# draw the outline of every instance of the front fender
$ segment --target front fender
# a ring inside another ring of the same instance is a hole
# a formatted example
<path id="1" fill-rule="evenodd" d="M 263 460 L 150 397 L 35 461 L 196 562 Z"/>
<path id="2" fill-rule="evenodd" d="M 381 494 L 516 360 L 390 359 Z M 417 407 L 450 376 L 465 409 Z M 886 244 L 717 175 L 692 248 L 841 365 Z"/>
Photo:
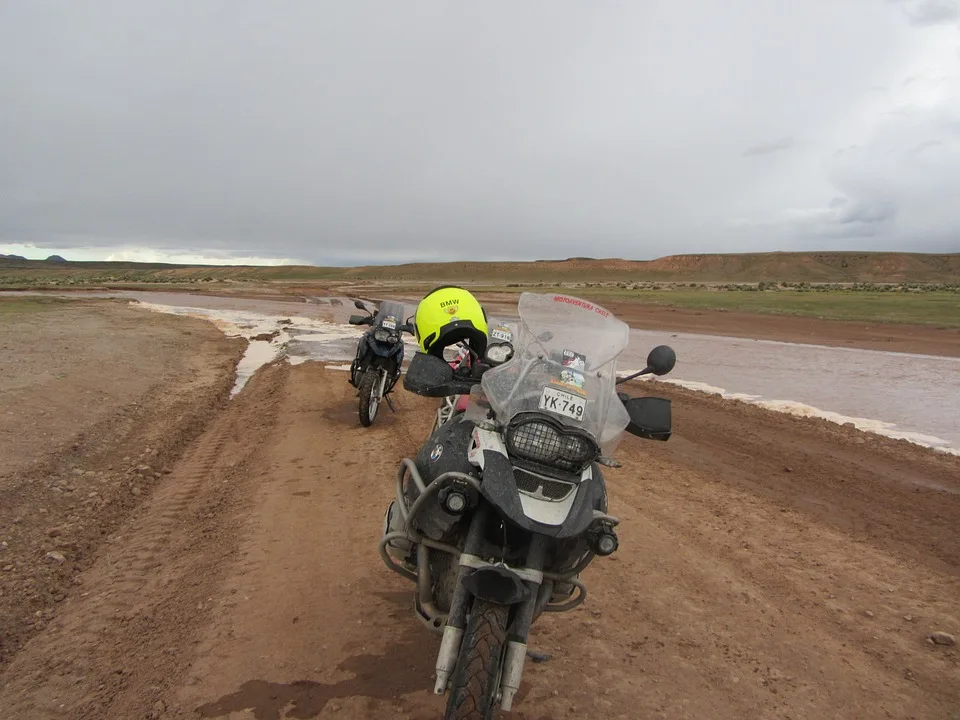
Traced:
<path id="1" fill-rule="evenodd" d="M 521 578 L 515 573 L 503 566 L 486 566 L 477 568 L 471 568 L 466 571 L 462 581 L 465 588 L 476 598 L 490 602 L 508 606 L 524 602 L 530 598 L 530 590 Z"/>

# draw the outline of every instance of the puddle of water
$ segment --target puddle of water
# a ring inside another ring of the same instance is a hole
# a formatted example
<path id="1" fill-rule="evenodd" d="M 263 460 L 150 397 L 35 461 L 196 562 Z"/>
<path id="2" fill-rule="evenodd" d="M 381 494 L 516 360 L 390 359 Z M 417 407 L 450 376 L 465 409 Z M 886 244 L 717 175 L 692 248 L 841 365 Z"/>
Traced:
<path id="1" fill-rule="evenodd" d="M 791 414 L 818 417 L 841 424 L 850 422 L 861 429 L 894 438 L 901 438 L 953 454 L 960 454 L 960 415 L 955 411 L 960 401 L 960 358 L 956 358 L 712 336 L 632 330 L 630 347 L 624 354 L 621 366 L 642 368 L 647 350 L 660 343 L 672 345 L 678 353 L 677 368 L 666 380 Z"/>
<path id="2" fill-rule="evenodd" d="M 329 361 L 352 360 L 358 338 L 364 333 L 364 328 L 331 322 L 322 319 L 301 316 L 288 311 L 281 316 L 224 307 L 174 306 L 151 302 L 135 301 L 138 307 L 150 311 L 204 319 L 210 321 L 229 337 L 247 337 L 248 345 L 236 368 L 236 380 L 230 396 L 235 396 L 260 367 L 282 357 L 295 365 L 310 360 Z M 276 334 L 271 340 L 255 338 Z M 192 300 L 205 299 L 193 295 Z"/>
<path id="3" fill-rule="evenodd" d="M 824 410 L 797 401 L 767 400 L 758 395 L 733 392 L 701 382 L 680 380 L 673 378 L 659 378 L 656 382 L 664 382 L 699 392 L 719 395 L 725 399 L 735 400 L 759 406 L 771 410 L 801 417 L 809 417 L 823 419 L 840 425 L 853 424 L 857 429 L 895 439 L 902 439 L 929 448 L 960 457 L 960 448 L 951 446 L 949 441 L 928 434 L 900 429 L 896 424 L 868 418 L 848 416 Z M 617 372 L 621 376 L 631 375 L 635 370 Z"/>
<path id="4" fill-rule="evenodd" d="M 659 344 L 670 344 L 678 351 L 678 366 L 667 382 L 795 415 L 822 418 L 835 423 L 852 423 L 862 430 L 909 441 L 960 456 L 960 414 L 955 412 L 960 400 L 960 358 L 952 358 L 690 334 L 633 330 L 630 345 L 620 358 L 620 367 L 643 367 L 647 351 Z M 248 337 L 280 331 L 272 341 L 252 341 L 238 368 L 237 392 L 258 367 L 281 356 L 293 364 L 314 360 L 329 363 L 349 363 L 355 355 L 356 343 L 365 330 L 345 323 L 354 311 L 350 298 L 316 298 L 316 303 L 291 303 L 253 299 L 155 293 L 114 293 L 140 302 L 147 309 L 209 319 L 230 336 Z M 416 340 L 406 335 L 408 361 L 416 350 Z M 498 317 L 516 329 L 516 316 L 498 312 Z M 159 299 L 181 301 L 180 306 L 157 303 Z M 407 304 L 408 314 L 415 312 L 415 305 Z"/>
<path id="5" fill-rule="evenodd" d="M 236 368 L 236 380 L 231 392 L 231 398 L 240 392 L 255 372 L 261 367 L 275 360 L 283 349 L 268 341 L 250 340 L 247 348 Z"/>

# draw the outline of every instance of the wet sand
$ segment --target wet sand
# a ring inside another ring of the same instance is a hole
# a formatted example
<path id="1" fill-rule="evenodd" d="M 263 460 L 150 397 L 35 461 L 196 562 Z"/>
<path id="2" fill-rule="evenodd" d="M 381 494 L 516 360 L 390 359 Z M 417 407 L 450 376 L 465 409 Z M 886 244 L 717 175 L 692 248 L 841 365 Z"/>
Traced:
<path id="1" fill-rule="evenodd" d="M 933 631 L 959 633 L 959 459 L 819 421 L 799 419 L 668 387 L 658 389 L 675 400 L 675 436 L 665 444 L 627 438 L 616 454 L 625 467 L 606 472 L 612 511 L 621 518 L 619 552 L 595 561 L 582 576 L 591 594 L 573 613 L 546 616 L 532 628 L 531 647 L 550 658 L 528 665 L 512 718 L 535 720 L 600 716 L 620 720 L 638 718 L 949 718 L 960 702 L 957 647 L 933 645 L 926 638 Z M 384 413 L 370 429 L 358 426 L 356 398 L 344 375 L 312 361 L 293 367 L 281 362 L 263 367 L 161 474 L 147 485 L 127 519 L 89 552 L 94 562 L 65 576 L 31 641 L 15 654 L 0 678 L 1 714 L 23 720 L 74 717 L 86 720 L 204 718 L 329 718 L 435 720 L 444 702 L 430 693 L 438 640 L 414 618 L 410 584 L 384 568 L 375 549 L 398 461 L 414 452 L 426 436 L 437 401 L 397 392 L 398 413 Z M 112 454 L 70 460 L 97 473 L 109 462 L 135 466 L 121 442 Z M 56 537 L 69 559 L 70 535 Z M 654 389 L 633 384 L 631 394 Z"/>

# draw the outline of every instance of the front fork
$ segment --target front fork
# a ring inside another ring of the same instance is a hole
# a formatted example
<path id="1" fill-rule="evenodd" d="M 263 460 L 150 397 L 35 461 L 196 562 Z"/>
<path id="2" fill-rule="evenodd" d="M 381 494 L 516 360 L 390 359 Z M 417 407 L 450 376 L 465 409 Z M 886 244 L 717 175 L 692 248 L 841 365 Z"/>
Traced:
<path id="1" fill-rule="evenodd" d="M 536 534 L 532 537 L 524 568 L 509 568 L 522 580 L 528 591 L 527 598 L 514 606 L 503 658 L 500 667 L 501 709 L 509 711 L 521 681 L 527 650 L 527 641 L 539 598 L 547 546 L 546 537 Z M 466 577 L 473 569 L 495 565 L 480 558 L 484 541 L 484 532 L 491 507 L 482 501 L 471 521 L 459 563 L 458 576 L 436 662 L 437 679 L 434 690 L 435 694 L 443 694 L 456 665 L 473 598 L 464 583 Z"/>
<path id="2" fill-rule="evenodd" d="M 392 382 L 392 378 L 385 368 L 381 367 L 379 371 L 380 373 L 380 380 L 379 395 L 381 399 L 385 400 L 392 411 L 395 413 L 396 409 L 388 392 L 388 385 Z"/>

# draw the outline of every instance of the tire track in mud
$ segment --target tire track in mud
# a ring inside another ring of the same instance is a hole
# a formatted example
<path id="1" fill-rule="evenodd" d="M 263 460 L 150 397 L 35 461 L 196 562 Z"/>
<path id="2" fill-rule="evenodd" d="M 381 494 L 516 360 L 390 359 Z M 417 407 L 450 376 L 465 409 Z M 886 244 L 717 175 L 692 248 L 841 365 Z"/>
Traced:
<path id="1" fill-rule="evenodd" d="M 527 663 L 513 719 L 551 720 L 569 717 L 642 718 L 949 717 L 960 705 L 957 648 L 934 647 L 924 640 L 931 630 L 958 631 L 957 570 L 948 554 L 936 563 L 913 563 L 912 553 L 937 539 L 940 525 L 899 527 L 903 516 L 875 486 L 873 452 L 827 427 L 796 434 L 794 421 L 759 409 L 719 411 L 713 399 L 678 393 L 676 441 L 655 444 L 627 437 L 617 455 L 625 467 L 607 471 L 612 513 L 622 518 L 619 552 L 596 560 L 583 574 L 589 593 L 586 604 L 572 613 L 546 616 L 532 628 L 531 647 L 552 657 L 545 663 Z M 430 693 L 438 640 L 413 615 L 412 586 L 383 566 L 375 549 L 400 458 L 414 454 L 426 438 L 437 402 L 398 391 L 398 413 L 385 409 L 372 428 L 359 427 L 356 397 L 344 374 L 307 363 L 266 367 L 229 406 L 83 580 L 89 597 L 71 602 L 59 627 L 49 628 L 19 656 L 0 695 L 0 717 L 21 718 L 271 720 L 335 717 L 422 720 L 440 717 L 444 701 Z M 855 502 L 825 513 L 820 503 L 831 494 L 817 479 L 850 453 L 857 462 L 840 464 Z M 916 470 L 938 483 L 955 466 L 938 457 Z M 760 440 L 727 452 L 732 427 Z M 856 529 L 863 518 L 884 518 L 867 542 Z M 938 511 L 948 523 L 960 519 L 947 493 Z M 788 484 L 769 470 L 787 462 L 798 465 Z M 806 476 L 795 458 L 818 456 L 817 470 Z M 877 440 L 884 453 L 898 453 L 896 443 Z M 75 702 L 76 713 L 55 712 L 68 699 Z"/>
<path id="2" fill-rule="evenodd" d="M 295 368 L 296 383 L 287 388 L 286 410 L 275 431 L 276 441 L 250 471 L 265 477 L 258 487 L 237 559 L 221 592 L 221 598 L 242 597 L 208 627 L 197 647 L 197 658 L 175 706 L 197 718 L 251 717 L 261 720 L 322 717 L 436 719 L 443 701 L 430 695 L 433 662 L 440 639 L 415 620 L 412 586 L 383 566 L 376 549 L 385 510 L 394 493 L 394 480 L 400 458 L 418 450 L 431 425 L 434 402 L 398 391 L 396 415 L 386 410 L 369 429 L 359 426 L 355 393 L 343 374 L 308 362 Z"/>
<path id="3" fill-rule="evenodd" d="M 67 605 L 57 622 L 22 651 L 5 673 L 6 683 L 0 693 L 0 715 L 28 720 L 61 716 L 86 719 L 142 716 L 121 709 L 131 705 L 160 716 L 166 689 L 182 669 L 180 657 L 192 631 L 208 614 L 205 599 L 220 572 L 220 564 L 232 554 L 237 538 L 229 532 L 231 506 L 243 484 L 245 467 L 260 450 L 264 427 L 271 427 L 279 408 L 278 398 L 290 372 L 286 364 L 265 367 L 245 393 L 234 399 L 190 448 L 138 512 L 125 523 L 91 569 L 82 576 L 84 591 Z"/>

